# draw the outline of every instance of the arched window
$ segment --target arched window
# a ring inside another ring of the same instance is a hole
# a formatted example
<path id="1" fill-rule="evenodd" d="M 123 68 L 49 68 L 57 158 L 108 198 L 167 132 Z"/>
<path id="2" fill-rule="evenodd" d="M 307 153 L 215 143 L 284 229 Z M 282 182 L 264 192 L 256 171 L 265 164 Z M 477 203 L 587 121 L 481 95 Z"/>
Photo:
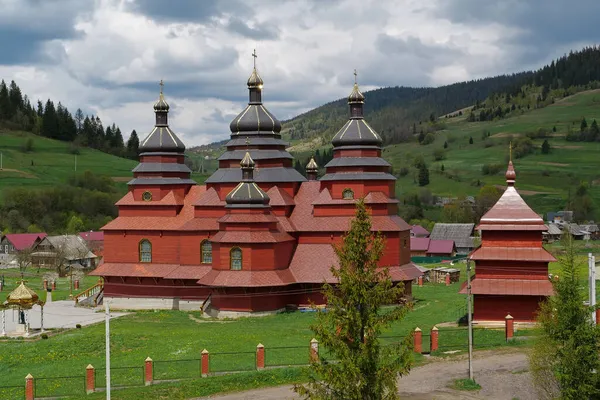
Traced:
<path id="1" fill-rule="evenodd" d="M 242 270 L 242 251 L 239 247 L 235 247 L 231 249 L 230 254 L 230 269 L 233 270 Z"/>
<path id="2" fill-rule="evenodd" d="M 140 262 L 152 262 L 152 246 L 150 241 L 146 239 L 144 239 L 140 241 L 139 246 L 139 258 Z"/>
<path id="3" fill-rule="evenodd" d="M 208 240 L 203 240 L 201 244 L 201 262 L 204 263 L 208 264 L 212 263 L 212 243 Z"/>
<path id="4" fill-rule="evenodd" d="M 354 199 L 354 193 L 352 189 L 347 188 L 343 190 L 342 194 L 342 198 L 345 199 Z"/>

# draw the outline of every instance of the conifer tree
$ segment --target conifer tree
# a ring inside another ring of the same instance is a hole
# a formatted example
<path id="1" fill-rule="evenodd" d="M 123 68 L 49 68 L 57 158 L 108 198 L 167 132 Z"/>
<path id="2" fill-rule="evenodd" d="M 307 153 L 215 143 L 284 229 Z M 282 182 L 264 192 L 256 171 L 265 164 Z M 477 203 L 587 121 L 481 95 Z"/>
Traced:
<path id="1" fill-rule="evenodd" d="M 548 141 L 546 138 L 542 144 L 541 149 L 542 154 L 549 154 L 550 150 L 550 146 Z"/>
<path id="2" fill-rule="evenodd" d="M 473 144 L 474 142 L 472 137 L 470 137 L 469 140 L 469 144 Z"/>
<path id="3" fill-rule="evenodd" d="M 418 178 L 418 182 L 419 186 L 425 186 L 429 184 L 429 171 L 426 165 L 424 163 L 419 166 Z"/>
<path id="4" fill-rule="evenodd" d="M 356 215 L 351 223 L 351 227 L 340 246 L 334 246 L 339 262 L 339 268 L 332 267 L 331 272 L 338 283 L 334 285 L 324 284 L 323 291 L 328 302 L 326 311 L 318 311 L 315 324 L 311 327 L 320 346 L 325 347 L 336 363 L 324 357 L 311 363 L 311 376 L 308 384 L 294 387 L 296 392 L 311 399 L 355 400 L 376 399 L 398 399 L 397 377 L 408 373 L 412 363 L 411 335 L 400 343 L 386 347 L 378 340 L 381 333 L 390 323 L 403 319 L 409 306 L 396 306 L 382 312 L 382 306 L 399 302 L 403 292 L 403 284 L 394 286 L 387 270 L 378 268 L 378 263 L 384 248 L 384 238 L 372 232 L 371 221 L 363 200 L 359 200 L 356 207 Z"/>
<path id="5" fill-rule="evenodd" d="M 585 132 L 588 126 L 587 122 L 585 118 L 586 117 L 583 117 L 580 126 L 580 130 L 581 132 Z"/>
<path id="6" fill-rule="evenodd" d="M 542 398 L 559 398 L 568 400 L 600 398 L 600 380 L 596 371 L 600 370 L 600 360 L 598 356 L 600 340 L 600 330 L 591 319 L 593 308 L 584 304 L 585 297 L 580 289 L 580 265 L 572 236 L 567 233 L 562 238 L 564 253 L 560 258 L 560 271 L 558 277 L 553 280 L 554 295 L 542 304 L 538 317 L 541 333 L 530 356 L 530 363 L 534 380 Z"/>
<path id="7" fill-rule="evenodd" d="M 127 142 L 127 147 L 128 157 L 132 159 L 137 159 L 138 156 L 139 140 L 138 136 L 135 130 L 133 130 Z"/>

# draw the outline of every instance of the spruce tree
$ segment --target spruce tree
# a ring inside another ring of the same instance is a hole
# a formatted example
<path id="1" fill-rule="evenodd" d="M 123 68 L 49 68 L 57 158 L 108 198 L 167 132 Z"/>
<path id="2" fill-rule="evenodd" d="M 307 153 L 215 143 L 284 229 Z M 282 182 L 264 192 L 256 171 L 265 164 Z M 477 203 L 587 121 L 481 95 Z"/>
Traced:
<path id="1" fill-rule="evenodd" d="M 324 357 L 311 363 L 311 374 L 308 385 L 295 386 L 295 391 L 309 399 L 357 400 L 374 399 L 398 399 L 397 377 L 408 373 L 412 363 L 411 335 L 396 345 L 384 346 L 379 339 L 381 332 L 393 322 L 401 320 L 409 308 L 405 305 L 382 309 L 386 305 L 397 303 L 403 294 L 403 284 L 394 286 L 387 269 L 379 269 L 378 264 L 384 249 L 384 237 L 372 232 L 371 221 L 362 198 L 356 205 L 356 215 L 351 224 L 350 230 L 343 239 L 342 245 L 334 246 L 339 262 L 339 268 L 332 267 L 331 272 L 338 284 L 324 284 L 323 290 L 327 303 L 327 310 L 317 312 L 316 321 L 311 327 L 320 346 L 326 349 L 332 360 Z"/>
<path id="2" fill-rule="evenodd" d="M 586 117 L 583 117 L 580 126 L 580 130 L 581 132 L 585 132 L 588 126 L 587 122 L 585 118 Z"/>
<path id="3" fill-rule="evenodd" d="M 472 137 L 470 137 L 469 140 L 469 144 L 473 144 L 474 142 Z"/>
<path id="4" fill-rule="evenodd" d="M 137 159 L 138 156 L 139 140 L 138 136 L 135 130 L 133 130 L 127 142 L 127 149 L 128 157 L 132 159 Z"/>
<path id="5" fill-rule="evenodd" d="M 445 141 L 443 146 L 445 150 L 446 149 L 448 148 L 448 144 L 447 141 Z"/>
<path id="6" fill-rule="evenodd" d="M 548 141 L 546 138 L 542 144 L 541 149 L 542 154 L 549 154 L 550 150 L 550 146 Z"/>
<path id="7" fill-rule="evenodd" d="M 429 184 L 429 171 L 426 165 L 424 163 L 419 166 L 418 178 L 418 182 L 419 186 L 425 186 Z"/>
<path id="8" fill-rule="evenodd" d="M 591 319 L 593 308 L 584 304 L 585 296 L 580 289 L 581 281 L 580 271 L 582 270 L 572 237 L 568 232 L 562 238 L 564 253 L 560 258 L 560 273 L 553 281 L 554 295 L 542 304 L 538 319 L 540 334 L 530 356 L 530 363 L 534 382 L 543 397 L 559 398 L 570 400 L 600 398 L 600 380 L 596 371 L 600 370 L 600 360 L 598 356 L 600 340 L 600 330 Z"/>

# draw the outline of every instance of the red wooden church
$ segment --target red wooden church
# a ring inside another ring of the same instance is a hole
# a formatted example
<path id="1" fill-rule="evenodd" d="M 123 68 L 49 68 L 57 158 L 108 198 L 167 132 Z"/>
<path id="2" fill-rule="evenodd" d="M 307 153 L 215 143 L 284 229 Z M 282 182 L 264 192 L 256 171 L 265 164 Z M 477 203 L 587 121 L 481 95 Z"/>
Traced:
<path id="1" fill-rule="evenodd" d="M 281 124 L 262 104 L 263 82 L 255 67 L 248 81 L 249 104 L 230 124 L 231 138 L 219 160 L 219 169 L 201 186 L 190 178 L 191 171 L 184 163 L 184 145 L 168 125 L 169 106 L 162 93 L 154 106 L 156 125 L 140 145 L 140 163 L 133 171 L 128 194 L 118 202 L 119 216 L 103 228 L 105 235 L 105 262 L 93 273 L 104 278 L 104 297 L 111 300 L 112 307 L 133 309 L 152 308 L 197 309 L 202 306 L 216 313 L 231 312 L 261 312 L 281 309 L 290 304 L 323 303 L 320 287 L 324 281 L 333 282 L 330 267 L 338 263 L 332 246 L 340 242 L 354 215 L 356 199 L 363 197 L 372 215 L 373 231 L 381 232 L 386 238 L 385 252 L 380 261 L 381 267 L 388 267 L 393 281 L 405 283 L 407 294 L 411 293 L 411 281 L 421 273 L 410 261 L 410 227 L 397 215 L 398 201 L 395 197 L 395 177 L 389 173 L 390 164 L 381 158 L 382 139 L 363 118 L 364 97 L 356 83 L 349 97 L 350 118 L 332 140 L 334 158 L 325 167 L 326 173 L 317 180 L 318 167 L 313 158 L 307 166 L 307 179 L 292 167 L 293 158 L 286 150 L 287 143 L 280 136 Z"/>
<path id="2" fill-rule="evenodd" d="M 469 259 L 474 261 L 476 275 L 472 283 L 474 306 L 473 316 L 475 321 L 503 321 L 509 313 L 516 321 L 535 321 L 539 303 L 553 292 L 552 285 L 548 278 L 548 263 L 556 259 L 542 247 L 542 233 L 547 230 L 541 217 L 534 212 L 525 202 L 514 187 L 516 176 L 511 160 L 506 175 L 507 188 L 499 200 L 482 218 L 478 227 L 481 233 L 481 246 L 470 254 Z M 466 293 L 466 287 L 462 287 L 461 293 Z"/>

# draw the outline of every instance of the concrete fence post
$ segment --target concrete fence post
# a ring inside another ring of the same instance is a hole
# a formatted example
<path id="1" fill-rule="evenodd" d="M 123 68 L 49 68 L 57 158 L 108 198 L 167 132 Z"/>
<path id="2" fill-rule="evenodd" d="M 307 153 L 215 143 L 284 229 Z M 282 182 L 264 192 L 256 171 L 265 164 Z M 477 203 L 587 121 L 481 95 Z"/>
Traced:
<path id="1" fill-rule="evenodd" d="M 451 284 L 450 278 L 450 274 L 448 273 L 446 273 L 445 278 L 445 285 L 448 286 Z"/>
<path id="2" fill-rule="evenodd" d="M 95 392 L 95 369 L 90 363 L 86 368 L 86 394 L 90 394 Z"/>
<path id="3" fill-rule="evenodd" d="M 421 329 L 417 327 L 414 331 L 413 339 L 414 347 L 414 351 L 420 354 L 422 353 L 422 333 Z"/>
<path id="4" fill-rule="evenodd" d="M 79 280 L 75 280 L 74 283 L 74 288 L 75 290 L 79 290 Z"/>
<path id="5" fill-rule="evenodd" d="M 145 386 L 149 386 L 152 385 L 153 381 L 153 360 L 149 357 L 148 356 L 145 360 L 145 366 L 144 370 L 145 372 L 144 377 L 145 375 L 145 381 L 144 379 Z"/>
<path id="6" fill-rule="evenodd" d="M 438 350 L 438 337 L 439 333 L 438 329 L 435 325 L 431 330 L 430 335 L 430 352 L 433 352 Z"/>
<path id="7" fill-rule="evenodd" d="M 48 289 L 48 281 L 49 280 L 45 279 L 43 281 L 43 289 L 46 290 Z"/>
<path id="8" fill-rule="evenodd" d="M 316 338 L 312 338 L 310 342 L 309 357 L 309 362 L 318 362 L 319 358 L 319 346 L 318 342 Z"/>
<path id="9" fill-rule="evenodd" d="M 52 281 L 52 289 L 53 291 L 56 290 L 56 281 Z"/>
<path id="10" fill-rule="evenodd" d="M 203 377 L 207 377 L 209 373 L 209 352 L 205 349 L 204 349 L 201 354 L 201 376 Z"/>
<path id="11" fill-rule="evenodd" d="M 35 393 L 34 386 L 34 377 L 30 374 L 28 374 L 25 378 L 25 400 L 34 400 Z"/>
<path id="12" fill-rule="evenodd" d="M 513 338 L 514 334 L 514 319 L 509 313 L 505 318 L 505 333 L 506 341 L 508 341 Z"/>
<path id="13" fill-rule="evenodd" d="M 261 370 L 265 368 L 265 349 L 263 344 L 259 343 L 257 346 L 256 351 L 256 368 L 257 370 Z"/>
<path id="14" fill-rule="evenodd" d="M 418 286 L 421 287 L 423 286 L 423 276 L 419 276 L 418 279 Z"/>

